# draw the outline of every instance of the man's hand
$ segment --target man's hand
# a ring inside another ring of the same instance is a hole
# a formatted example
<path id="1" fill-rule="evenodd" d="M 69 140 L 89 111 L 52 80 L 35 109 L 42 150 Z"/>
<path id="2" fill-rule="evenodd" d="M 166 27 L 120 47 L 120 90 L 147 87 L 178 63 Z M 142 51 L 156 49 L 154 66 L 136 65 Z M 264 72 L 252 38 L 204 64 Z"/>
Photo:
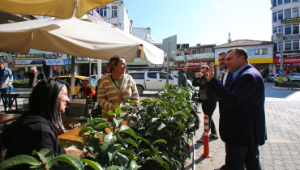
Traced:
<path id="1" fill-rule="evenodd" d="M 200 72 L 197 72 L 196 74 L 196 78 L 200 78 L 204 75 Z"/>
<path id="2" fill-rule="evenodd" d="M 209 72 L 208 70 L 207 74 L 208 72 L 207 81 L 210 81 L 214 76 L 214 65 L 212 61 L 209 66 Z"/>
<path id="3" fill-rule="evenodd" d="M 6 85 L 9 87 L 11 87 L 11 82 L 10 82 Z"/>

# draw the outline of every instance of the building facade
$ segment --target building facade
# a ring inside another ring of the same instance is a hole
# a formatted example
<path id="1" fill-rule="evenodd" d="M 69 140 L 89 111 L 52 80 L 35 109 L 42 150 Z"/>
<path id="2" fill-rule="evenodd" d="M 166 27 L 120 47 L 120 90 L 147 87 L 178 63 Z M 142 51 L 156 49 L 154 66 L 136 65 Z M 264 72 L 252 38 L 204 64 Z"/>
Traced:
<path id="1" fill-rule="evenodd" d="M 300 36 L 299 32 L 300 16 L 299 10 L 300 6 L 300 0 L 271 0 L 272 23 L 273 34 L 279 33 L 283 33 L 283 70 L 285 75 L 291 72 L 300 72 L 300 45 L 299 47 Z M 274 45 L 273 61 L 275 65 L 274 71 L 277 73 L 280 67 L 280 61 L 281 43 L 279 42 Z"/>
<path id="2" fill-rule="evenodd" d="M 215 72 L 217 76 L 219 76 L 223 74 L 222 70 L 219 66 L 218 55 L 219 53 L 228 51 L 230 49 L 235 47 L 239 47 L 243 48 L 247 51 L 248 55 L 248 59 L 249 63 L 255 67 L 261 74 L 267 74 L 265 75 L 274 74 L 276 69 L 276 68 L 274 64 L 273 63 L 273 42 L 271 41 L 248 40 L 236 40 L 231 42 L 217 46 L 215 48 L 215 55 L 214 57 L 216 68 Z"/>
<path id="3" fill-rule="evenodd" d="M 189 79 L 193 79 L 196 73 L 202 65 L 207 65 L 211 62 L 214 62 L 215 58 L 215 51 L 214 46 L 215 48 L 216 44 L 208 44 L 206 45 L 196 44 L 196 46 L 191 46 L 190 48 L 189 44 L 180 44 L 182 45 L 178 45 L 177 54 L 174 59 L 174 63 L 175 67 L 180 68 L 184 67 L 182 66 L 187 66 L 187 76 Z"/>

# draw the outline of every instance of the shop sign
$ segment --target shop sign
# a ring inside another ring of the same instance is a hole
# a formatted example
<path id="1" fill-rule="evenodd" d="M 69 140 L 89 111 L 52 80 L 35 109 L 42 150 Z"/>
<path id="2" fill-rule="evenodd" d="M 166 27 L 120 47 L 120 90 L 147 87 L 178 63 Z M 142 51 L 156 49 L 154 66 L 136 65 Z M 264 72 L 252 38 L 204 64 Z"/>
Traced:
<path id="1" fill-rule="evenodd" d="M 300 57 L 291 57 L 289 58 L 283 58 L 283 63 L 300 63 Z M 273 62 L 277 64 L 281 63 L 280 62 L 280 58 L 275 58 L 273 59 L 274 61 Z"/>
<path id="2" fill-rule="evenodd" d="M 64 65 L 64 63 L 63 59 L 56 59 L 52 60 L 46 60 L 46 65 Z"/>
<path id="3" fill-rule="evenodd" d="M 287 35 L 283 36 L 283 40 L 289 40 L 300 39 L 300 34 L 296 35 Z"/>
<path id="4" fill-rule="evenodd" d="M 300 57 L 300 50 L 295 50 L 291 51 L 285 51 L 284 50 L 283 55 L 284 59 L 286 56 L 287 58 L 290 57 Z M 280 54 L 281 56 L 280 52 L 274 52 L 273 55 L 274 58 L 280 58 Z"/>
<path id="5" fill-rule="evenodd" d="M 296 18 L 283 19 L 281 20 L 281 24 L 292 23 L 296 22 L 300 22 L 300 17 L 294 17 Z"/>
<path id="6" fill-rule="evenodd" d="M 15 64 L 18 65 L 20 65 L 29 64 L 27 65 L 32 64 L 43 64 L 43 60 L 15 60 Z"/>
<path id="7" fill-rule="evenodd" d="M 200 67 L 202 65 L 208 65 L 208 62 L 187 62 L 186 65 L 188 68 L 195 67 Z"/>
<path id="8" fill-rule="evenodd" d="M 215 57 L 214 53 L 198 53 L 200 54 L 196 54 L 192 55 L 194 56 L 194 59 L 214 59 Z"/>
<path id="9" fill-rule="evenodd" d="M 18 54 L 17 53 L 16 58 L 21 59 L 26 59 L 24 58 L 29 59 L 36 59 L 37 58 L 44 59 L 44 58 L 43 54 Z"/>
<path id="10" fill-rule="evenodd" d="M 71 59 L 63 59 L 64 66 L 65 65 L 71 65 Z"/>

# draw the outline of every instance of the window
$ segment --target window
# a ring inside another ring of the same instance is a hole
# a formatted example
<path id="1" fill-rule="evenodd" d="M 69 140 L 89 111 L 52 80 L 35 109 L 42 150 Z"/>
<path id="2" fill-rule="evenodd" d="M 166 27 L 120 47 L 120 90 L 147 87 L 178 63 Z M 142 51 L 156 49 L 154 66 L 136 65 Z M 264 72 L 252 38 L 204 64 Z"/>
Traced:
<path id="1" fill-rule="evenodd" d="M 212 48 L 205 48 L 205 53 L 212 53 Z"/>
<path id="2" fill-rule="evenodd" d="M 299 50 L 299 40 L 294 40 L 293 43 L 293 50 Z"/>
<path id="3" fill-rule="evenodd" d="M 97 11 L 101 17 L 106 17 L 107 15 L 107 7 L 103 7 L 105 8 L 98 8 Z"/>
<path id="4" fill-rule="evenodd" d="M 278 14 L 278 20 L 282 20 L 283 18 L 283 11 L 279 11 Z"/>
<path id="5" fill-rule="evenodd" d="M 268 48 L 262 48 L 261 51 L 261 55 L 268 55 Z"/>
<path id="6" fill-rule="evenodd" d="M 292 11 L 293 11 L 292 16 L 294 18 L 299 17 L 299 8 L 293 8 Z"/>
<path id="7" fill-rule="evenodd" d="M 285 25 L 285 30 L 284 34 L 287 35 L 293 34 L 292 33 L 291 25 Z"/>
<path id="8" fill-rule="evenodd" d="M 277 43 L 274 43 L 274 49 L 272 50 L 277 51 Z"/>
<path id="9" fill-rule="evenodd" d="M 291 18 L 291 9 L 287 9 L 285 10 L 284 11 L 284 15 L 285 19 L 287 19 Z"/>
<path id="10" fill-rule="evenodd" d="M 292 0 L 292 2 L 298 2 L 300 0 Z"/>
<path id="11" fill-rule="evenodd" d="M 293 34 L 299 34 L 299 24 L 293 24 Z"/>
<path id="12" fill-rule="evenodd" d="M 254 49 L 247 49 L 248 56 L 253 56 L 254 55 L 253 50 Z"/>
<path id="13" fill-rule="evenodd" d="M 279 26 L 278 29 L 278 33 L 282 33 L 283 31 L 283 26 Z"/>
<path id="14" fill-rule="evenodd" d="M 141 58 L 141 51 L 138 51 L 136 55 L 136 58 Z"/>
<path id="15" fill-rule="evenodd" d="M 273 34 L 276 34 L 277 32 L 277 27 L 273 28 Z"/>
<path id="16" fill-rule="evenodd" d="M 196 54 L 197 52 L 197 50 L 192 50 L 192 54 Z"/>
<path id="17" fill-rule="evenodd" d="M 156 78 L 156 72 L 153 73 L 152 71 L 152 73 L 148 73 L 148 77 L 151 78 L 157 79 Z"/>
<path id="18" fill-rule="evenodd" d="M 112 8 L 112 17 L 116 17 L 117 15 L 117 8 L 118 7 L 114 6 Z"/>
<path id="19" fill-rule="evenodd" d="M 144 73 L 129 73 L 132 77 L 134 79 L 144 79 Z"/>
<path id="20" fill-rule="evenodd" d="M 285 50 L 292 50 L 291 45 L 291 41 L 285 41 Z"/>
<path id="21" fill-rule="evenodd" d="M 277 5 L 277 0 L 273 0 L 273 7 L 276 7 Z"/>
<path id="22" fill-rule="evenodd" d="M 290 3 L 292 1 L 290 0 L 284 0 L 284 3 Z"/>
<path id="23" fill-rule="evenodd" d="M 166 79 L 166 73 L 160 73 L 160 79 Z"/>
<path id="24" fill-rule="evenodd" d="M 275 13 L 277 12 L 273 13 L 273 22 L 276 22 L 277 20 L 277 13 Z"/>
<path id="25" fill-rule="evenodd" d="M 281 5 L 283 2 L 283 0 L 278 0 L 278 5 Z"/>

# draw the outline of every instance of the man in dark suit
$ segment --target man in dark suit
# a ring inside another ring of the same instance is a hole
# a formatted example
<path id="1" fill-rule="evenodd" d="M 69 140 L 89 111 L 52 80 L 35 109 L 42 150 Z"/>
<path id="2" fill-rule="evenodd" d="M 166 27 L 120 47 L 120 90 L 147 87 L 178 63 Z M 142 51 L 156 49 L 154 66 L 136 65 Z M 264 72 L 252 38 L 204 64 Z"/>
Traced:
<path id="1" fill-rule="evenodd" d="M 232 170 L 244 170 L 244 166 L 248 170 L 261 170 L 261 166 L 259 160 L 259 145 L 263 145 L 267 139 L 264 107 L 265 97 L 265 89 L 263 80 L 260 74 L 255 68 L 248 64 L 248 56 L 246 51 L 241 48 L 233 48 L 227 52 L 226 61 L 229 71 L 233 73 L 233 79 L 227 88 L 220 84 L 218 80 L 214 78 L 214 72 L 213 63 L 211 63 L 208 78 L 208 84 L 213 90 L 223 104 L 220 108 L 220 124 L 219 126 L 221 139 L 225 142 L 226 155 L 225 164 L 221 169 Z"/>
<path id="2" fill-rule="evenodd" d="M 222 68 L 224 73 L 222 75 L 221 84 L 222 82 L 223 86 L 227 88 L 232 80 L 232 73 L 228 71 L 227 65 L 225 63 L 226 56 L 226 52 L 220 52 L 218 58 L 220 59 L 218 59 L 220 67 Z"/>

